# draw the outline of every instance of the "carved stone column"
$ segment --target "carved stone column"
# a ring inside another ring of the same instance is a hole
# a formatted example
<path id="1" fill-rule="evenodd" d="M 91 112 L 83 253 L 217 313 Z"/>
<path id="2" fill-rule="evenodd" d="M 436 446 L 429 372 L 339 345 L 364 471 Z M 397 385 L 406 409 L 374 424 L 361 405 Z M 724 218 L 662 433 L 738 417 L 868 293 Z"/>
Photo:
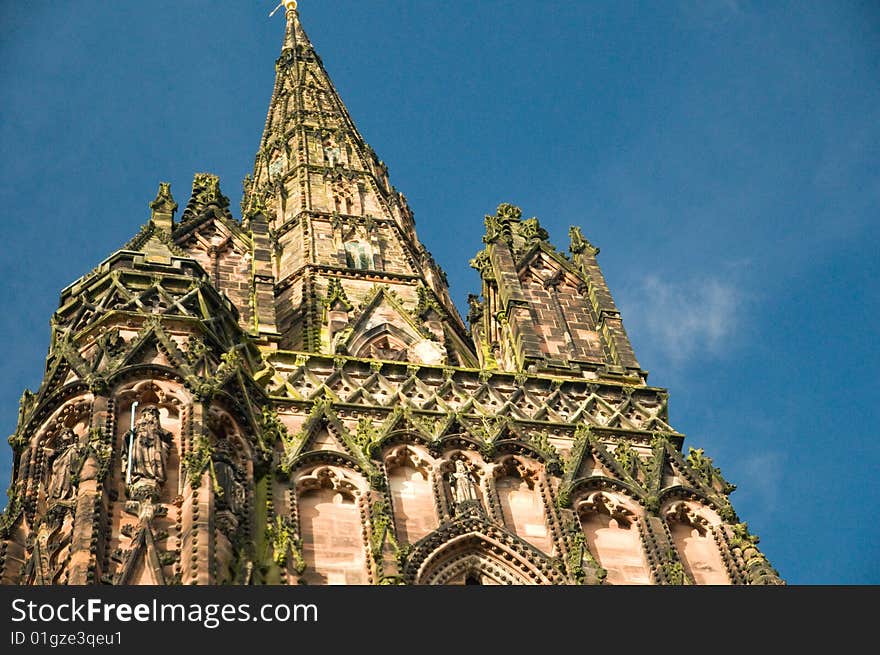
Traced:
<path id="1" fill-rule="evenodd" d="M 210 446 L 204 433 L 206 408 L 202 402 L 196 402 L 193 407 L 190 429 L 186 439 L 187 449 L 182 459 L 184 483 L 181 511 L 181 583 L 185 585 L 213 585 L 214 540 L 215 542 L 213 514 L 214 508 L 213 487 L 210 472 Z"/>
<path id="2" fill-rule="evenodd" d="M 100 537 L 104 532 L 101 527 L 106 524 L 109 508 L 109 500 L 105 494 L 104 483 L 112 453 L 111 437 L 113 425 L 113 402 L 105 395 L 96 395 L 93 401 L 88 442 L 83 446 L 84 458 L 79 474 L 79 482 L 74 513 L 73 531 L 71 537 L 69 565 L 67 582 L 71 585 L 86 585 L 99 583 L 103 572 L 102 567 L 105 543 Z"/>

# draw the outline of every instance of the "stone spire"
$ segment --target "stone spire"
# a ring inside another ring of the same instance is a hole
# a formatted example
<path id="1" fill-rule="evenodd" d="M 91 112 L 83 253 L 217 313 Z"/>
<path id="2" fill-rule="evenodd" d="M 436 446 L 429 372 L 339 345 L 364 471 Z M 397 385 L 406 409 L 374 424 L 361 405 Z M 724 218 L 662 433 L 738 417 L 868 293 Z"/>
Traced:
<path id="1" fill-rule="evenodd" d="M 252 176 L 246 179 L 243 212 L 247 226 L 258 216 L 264 216 L 274 241 L 277 328 L 282 349 L 352 355 L 423 363 L 476 364 L 466 329 L 450 297 L 445 275 L 416 236 L 413 214 L 404 196 L 391 186 L 387 170 L 357 128 L 302 25 L 294 3 L 286 3 L 287 21 L 280 55 L 276 62 L 276 79 L 265 126 Z M 327 301 L 344 296 L 351 308 L 341 312 L 339 302 L 331 312 Z"/>
<path id="2" fill-rule="evenodd" d="M 275 215 L 292 204 L 276 197 L 280 186 L 286 189 L 289 176 L 298 174 L 297 167 L 301 165 L 338 167 L 347 171 L 361 169 L 382 180 L 387 174 L 384 165 L 379 162 L 357 129 L 303 27 L 294 4 L 287 3 L 287 23 L 280 56 L 276 61 L 276 79 L 268 114 L 256 159 L 252 181 L 248 180 L 245 217 L 259 206 L 259 200 L 264 200 L 268 209 L 275 210 L 270 219 L 284 219 L 284 214 Z M 296 151 L 293 146 L 312 146 L 312 151 Z M 308 206 L 313 198 L 299 198 Z M 316 205 L 327 204 L 317 200 Z"/>

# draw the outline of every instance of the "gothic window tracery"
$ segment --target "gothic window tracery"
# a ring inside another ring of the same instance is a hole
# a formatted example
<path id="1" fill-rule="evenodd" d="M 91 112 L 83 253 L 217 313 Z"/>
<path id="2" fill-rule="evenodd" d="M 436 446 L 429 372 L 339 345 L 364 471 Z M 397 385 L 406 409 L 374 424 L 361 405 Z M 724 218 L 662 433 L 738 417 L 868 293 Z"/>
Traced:
<path id="1" fill-rule="evenodd" d="M 396 532 L 401 543 L 413 544 L 438 527 L 438 522 L 434 499 L 430 472 L 432 464 L 407 446 L 395 450 L 385 459 L 393 510 Z"/>
<path id="2" fill-rule="evenodd" d="M 501 507 L 504 524 L 512 532 L 545 553 L 552 553 L 553 547 L 546 521 L 545 507 L 538 488 L 536 471 L 520 462 L 515 458 L 509 457 L 495 471 L 495 487 Z"/>
<path id="3" fill-rule="evenodd" d="M 301 580 L 307 584 L 364 584 L 368 583 L 366 551 L 361 536 L 364 517 L 361 510 L 362 491 L 345 471 L 332 467 L 321 467 L 297 479 L 296 488 L 296 499 L 302 545 L 302 553 L 306 566 Z"/>

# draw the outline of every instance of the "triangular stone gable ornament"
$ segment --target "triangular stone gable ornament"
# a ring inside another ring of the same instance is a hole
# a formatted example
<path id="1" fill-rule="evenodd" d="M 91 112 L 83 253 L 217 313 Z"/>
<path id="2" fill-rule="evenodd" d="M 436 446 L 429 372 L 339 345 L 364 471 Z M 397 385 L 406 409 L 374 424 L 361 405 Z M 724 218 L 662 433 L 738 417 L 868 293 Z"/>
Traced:
<path id="1" fill-rule="evenodd" d="M 428 364 L 439 364 L 445 362 L 446 352 L 444 346 L 420 333 L 417 321 L 381 288 L 375 297 L 362 312 L 351 328 L 351 332 L 345 342 L 345 351 L 354 356 L 393 361 L 418 361 Z"/>
<path id="2" fill-rule="evenodd" d="M 617 476 L 614 472 L 598 460 L 592 447 L 588 447 L 585 452 L 580 464 L 575 475 L 575 479 L 584 478 L 588 478 L 598 476 L 613 478 Z"/>

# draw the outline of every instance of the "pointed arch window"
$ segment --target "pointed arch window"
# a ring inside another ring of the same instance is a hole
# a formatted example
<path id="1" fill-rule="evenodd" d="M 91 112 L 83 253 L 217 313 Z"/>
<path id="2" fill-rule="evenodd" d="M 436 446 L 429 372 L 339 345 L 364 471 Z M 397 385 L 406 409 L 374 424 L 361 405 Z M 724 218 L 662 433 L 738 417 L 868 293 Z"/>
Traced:
<path id="1" fill-rule="evenodd" d="M 345 244 L 346 264 L 348 268 L 363 270 L 372 270 L 374 266 L 372 249 L 369 244 L 359 241 L 350 241 Z"/>
<path id="2" fill-rule="evenodd" d="M 503 462 L 496 473 L 495 487 L 501 507 L 503 522 L 508 529 L 530 543 L 536 548 L 548 554 L 553 554 L 553 541 L 550 536 L 546 521 L 546 511 L 539 491 L 536 486 L 536 475 L 534 471 L 511 456 Z"/>

